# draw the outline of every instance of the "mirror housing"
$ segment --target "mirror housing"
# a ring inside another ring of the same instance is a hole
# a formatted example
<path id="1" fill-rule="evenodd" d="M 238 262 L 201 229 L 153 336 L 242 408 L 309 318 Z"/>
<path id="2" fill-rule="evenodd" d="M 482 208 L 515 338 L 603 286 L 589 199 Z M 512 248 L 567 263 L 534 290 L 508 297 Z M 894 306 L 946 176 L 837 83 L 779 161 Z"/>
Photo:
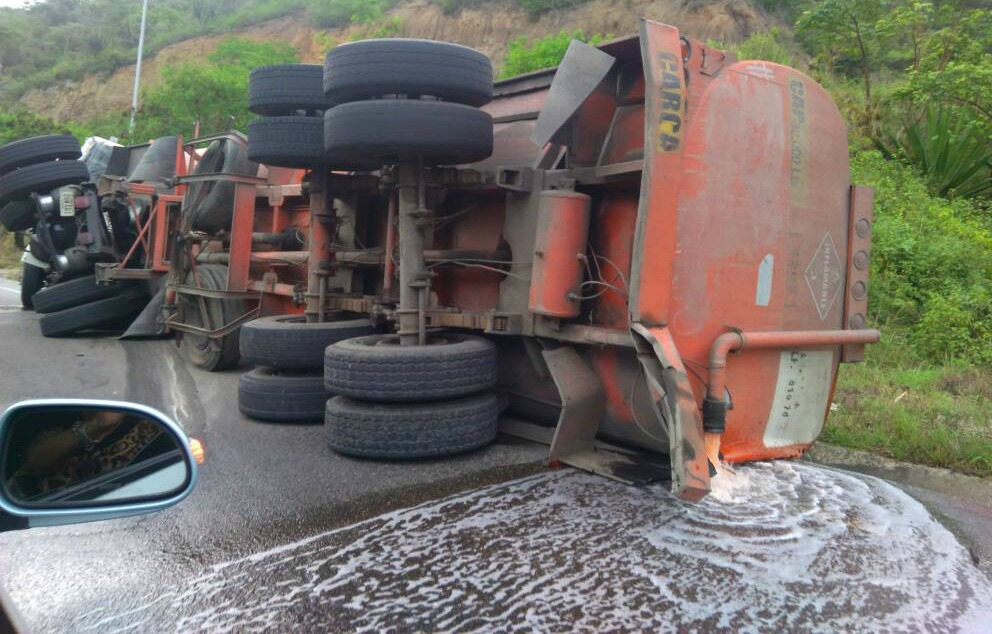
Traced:
<path id="1" fill-rule="evenodd" d="M 8 408 L 0 418 L 0 516 L 0 530 L 62 525 L 118 518 L 155 512 L 173 506 L 189 495 L 197 482 L 197 459 L 191 448 L 190 439 L 176 423 L 155 409 L 135 403 L 87 399 L 43 399 L 19 402 Z M 61 481 L 52 486 L 49 472 L 39 477 L 39 464 L 63 466 L 73 459 L 89 469 L 78 468 L 71 479 L 60 473 Z M 122 459 L 119 447 L 125 447 L 131 452 Z M 46 487 L 32 486 L 44 480 Z M 22 486 L 25 477 L 29 486 Z"/>

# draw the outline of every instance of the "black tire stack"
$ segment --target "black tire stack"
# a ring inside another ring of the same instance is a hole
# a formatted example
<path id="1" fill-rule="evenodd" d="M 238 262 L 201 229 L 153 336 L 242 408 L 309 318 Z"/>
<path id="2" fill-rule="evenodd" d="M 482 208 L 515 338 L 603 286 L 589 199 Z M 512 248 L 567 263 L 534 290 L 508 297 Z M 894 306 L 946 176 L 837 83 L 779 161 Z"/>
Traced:
<path id="1" fill-rule="evenodd" d="M 323 70 L 319 65 L 289 64 L 258 67 L 253 70 L 249 80 L 249 110 L 261 117 L 248 124 L 248 156 L 253 161 L 271 166 L 306 169 L 326 163 L 323 146 L 323 112 L 332 105 L 324 95 L 322 86 Z"/>
<path id="2" fill-rule="evenodd" d="M 489 114 L 477 108 L 493 98 L 493 74 L 490 59 L 477 51 L 454 44 L 424 40 L 390 39 L 355 42 L 331 49 L 324 60 L 324 94 L 335 104 L 324 115 L 324 150 L 329 164 L 347 166 L 417 162 L 426 166 L 468 164 L 489 158 L 493 145 L 493 122 Z M 325 352 L 325 385 L 335 396 L 326 403 L 325 430 L 330 447 L 341 453 L 358 457 L 392 459 L 433 458 L 472 450 L 490 443 L 496 436 L 498 401 L 492 390 L 497 378 L 496 347 L 488 340 L 475 336 L 449 333 L 433 335 L 425 346 L 401 346 L 397 335 L 377 335 L 346 340 L 328 347 Z"/>
<path id="3" fill-rule="evenodd" d="M 370 334 L 372 330 L 371 320 L 349 313 L 331 313 L 329 322 L 307 322 L 304 315 L 283 315 L 259 318 L 247 323 L 241 328 L 240 341 L 241 356 L 258 367 L 240 377 L 238 399 L 240 411 L 251 419 L 279 422 L 319 422 L 323 419 L 326 402 L 330 396 L 325 390 L 322 371 L 324 348 L 343 339 Z"/>
<path id="4" fill-rule="evenodd" d="M 271 166 L 305 169 L 322 166 L 334 169 L 365 171 L 379 169 L 383 164 L 418 159 L 435 166 L 471 163 L 487 158 L 492 153 L 493 127 L 491 116 L 477 108 L 492 100 L 493 72 L 490 60 L 480 52 L 455 44 L 426 40 L 400 39 L 373 39 L 341 45 L 328 52 L 324 66 L 296 64 L 259 67 L 252 72 L 249 84 L 249 110 L 261 116 L 248 127 L 248 155 L 251 160 Z"/>
<path id="5" fill-rule="evenodd" d="M 497 379 L 497 361 L 495 344 L 481 337 L 451 333 L 434 335 L 424 346 L 400 346 L 397 335 L 375 335 L 345 340 L 328 347 L 324 355 L 324 380 L 326 389 L 337 396 L 327 401 L 325 421 L 327 440 L 333 449 L 343 454 L 360 457 L 402 459 L 439 457 L 476 449 L 492 442 L 497 433 L 498 401 L 493 389 Z"/>
<path id="6" fill-rule="evenodd" d="M 89 179 L 89 174 L 85 165 L 77 160 L 81 155 L 81 149 L 77 140 L 69 135 L 47 135 L 18 140 L 0 147 L 0 223 L 10 232 L 28 231 L 38 222 L 35 201 L 29 196 L 33 193 L 44 193 L 62 186 L 82 183 Z M 24 308 L 33 308 L 33 297 L 41 288 L 48 270 L 24 261 L 22 268 L 22 284 L 21 297 Z"/>
<path id="7" fill-rule="evenodd" d="M 458 45 L 427 40 L 389 39 L 355 42 L 331 49 L 322 67 L 300 65 L 260 67 L 252 73 L 249 88 L 249 110 L 263 117 L 249 124 L 248 149 L 251 160 L 272 166 L 367 171 L 394 163 L 419 161 L 426 165 L 459 165 L 483 160 L 492 154 L 493 128 L 491 116 L 478 108 L 493 98 L 493 72 L 490 60 L 480 52 Z M 256 320 L 241 328 L 242 355 L 262 367 L 243 376 L 238 397 L 242 413 L 256 418 L 293 420 L 314 415 L 318 396 L 311 383 L 313 367 L 314 350 L 323 350 L 324 419 L 329 445 L 345 455 L 375 458 L 428 458 L 463 452 L 486 445 L 495 438 L 498 406 L 494 391 L 497 370 L 495 345 L 483 338 L 458 334 L 438 334 L 425 346 L 399 346 L 396 335 L 348 335 L 317 348 L 316 324 L 290 323 L 285 317 Z"/>
<path id="8" fill-rule="evenodd" d="M 87 275 L 39 290 L 33 297 L 35 311 L 43 315 L 39 321 L 42 334 L 47 337 L 61 337 L 89 330 L 117 330 L 125 328 L 144 307 L 148 300 L 148 295 L 144 286 L 137 283 L 121 282 L 99 285 L 94 275 Z"/>
<path id="9" fill-rule="evenodd" d="M 426 40 L 400 39 L 373 39 L 346 44 L 330 50 L 326 55 L 323 76 L 324 95 L 335 104 L 324 115 L 324 142 L 327 160 L 333 165 L 385 164 L 422 159 L 425 165 L 455 165 L 480 161 L 492 155 L 493 125 L 491 116 L 478 108 L 492 100 L 493 72 L 490 60 L 483 53 L 455 44 Z"/>

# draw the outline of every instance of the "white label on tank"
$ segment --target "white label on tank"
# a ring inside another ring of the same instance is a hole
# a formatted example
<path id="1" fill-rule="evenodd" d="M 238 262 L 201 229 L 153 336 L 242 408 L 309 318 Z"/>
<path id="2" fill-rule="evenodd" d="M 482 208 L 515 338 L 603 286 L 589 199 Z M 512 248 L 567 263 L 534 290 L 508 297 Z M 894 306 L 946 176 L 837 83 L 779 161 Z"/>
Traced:
<path id="1" fill-rule="evenodd" d="M 830 393 L 834 355 L 832 351 L 819 350 L 815 351 L 789 350 L 781 353 L 778 377 L 773 401 L 763 443 L 768 447 L 779 447 L 813 442 L 822 430 Z"/>
<path id="2" fill-rule="evenodd" d="M 774 254 L 766 254 L 759 265 L 758 272 L 756 294 L 755 304 L 764 307 L 769 305 L 771 297 L 774 268 Z"/>

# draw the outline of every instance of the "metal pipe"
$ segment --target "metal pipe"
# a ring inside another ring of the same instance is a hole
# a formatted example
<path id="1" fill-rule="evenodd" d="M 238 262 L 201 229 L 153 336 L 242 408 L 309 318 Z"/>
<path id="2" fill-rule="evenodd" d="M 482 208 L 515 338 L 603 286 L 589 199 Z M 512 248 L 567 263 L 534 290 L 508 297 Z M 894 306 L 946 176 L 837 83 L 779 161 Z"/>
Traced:
<path id="1" fill-rule="evenodd" d="M 489 251 L 485 250 L 445 249 L 443 250 L 424 250 L 424 261 L 428 263 L 436 263 L 461 260 L 508 261 L 510 254 L 504 250 Z M 380 266 L 386 261 L 382 251 L 364 250 L 334 250 L 337 265 L 341 267 L 356 266 Z M 251 253 L 251 262 L 274 262 L 296 264 L 307 264 L 309 257 L 308 251 L 256 251 Z M 225 264 L 229 262 L 229 253 L 225 252 L 199 253 L 196 260 L 201 263 L 220 263 Z"/>
<path id="2" fill-rule="evenodd" d="M 703 418 L 704 430 L 710 433 L 722 433 L 726 410 L 724 395 L 726 384 L 726 368 L 728 355 L 733 351 L 748 348 L 767 348 L 819 347 L 850 344 L 862 344 L 879 342 L 882 333 L 874 329 L 853 330 L 793 331 L 745 332 L 736 331 L 725 333 L 717 337 L 711 348 L 709 358 L 709 375 L 706 395 L 703 406 Z"/>
<path id="3" fill-rule="evenodd" d="M 316 169 L 311 172 L 309 197 L 310 207 L 310 220 L 308 248 L 305 261 L 308 265 L 307 296 L 305 312 L 307 322 L 319 321 L 323 306 L 318 305 L 320 289 L 323 284 L 320 274 L 322 267 L 333 268 L 335 256 L 330 250 L 337 228 L 333 197 L 329 187 L 329 172 L 325 169 Z"/>
<path id="4" fill-rule="evenodd" d="M 418 284 L 425 269 L 423 235 L 418 221 L 421 215 L 420 201 L 423 184 L 423 173 L 419 161 L 415 163 L 407 162 L 399 165 L 399 173 L 398 186 L 399 192 L 397 232 L 400 250 L 400 291 L 398 317 L 400 345 L 417 345 L 419 341 L 419 293 Z"/>
<path id="5" fill-rule="evenodd" d="M 318 303 L 317 322 L 320 323 L 324 322 L 325 314 L 325 306 L 328 283 L 328 272 L 322 269 L 319 273 L 319 286 Z"/>
<path id="6" fill-rule="evenodd" d="M 427 298 L 427 288 L 426 284 L 418 289 L 418 344 L 422 346 L 427 344 L 426 310 Z"/>
<path id="7" fill-rule="evenodd" d="M 393 254 L 396 244 L 396 224 L 398 201 L 398 192 L 395 190 L 390 192 L 389 197 L 387 217 L 387 228 L 385 244 L 385 266 L 383 286 L 384 295 L 390 296 L 393 284 L 393 278 L 395 274 L 395 266 L 393 258 Z"/>

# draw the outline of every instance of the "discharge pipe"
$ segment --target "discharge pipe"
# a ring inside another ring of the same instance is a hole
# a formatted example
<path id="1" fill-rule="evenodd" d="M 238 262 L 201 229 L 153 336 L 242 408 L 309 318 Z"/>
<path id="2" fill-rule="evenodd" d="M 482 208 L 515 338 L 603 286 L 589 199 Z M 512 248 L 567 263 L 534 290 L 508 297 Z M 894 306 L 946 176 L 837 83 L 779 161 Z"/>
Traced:
<path id="1" fill-rule="evenodd" d="M 705 434 L 720 434 L 724 433 L 727 405 L 724 396 L 726 384 L 726 373 L 727 357 L 731 352 L 751 348 L 778 348 L 782 349 L 793 348 L 819 347 L 837 345 L 874 343 L 880 341 L 881 333 L 875 329 L 854 330 L 791 331 L 747 332 L 736 331 L 724 333 L 716 338 L 710 350 L 709 363 L 709 377 L 706 396 L 703 405 L 703 426 Z"/>

